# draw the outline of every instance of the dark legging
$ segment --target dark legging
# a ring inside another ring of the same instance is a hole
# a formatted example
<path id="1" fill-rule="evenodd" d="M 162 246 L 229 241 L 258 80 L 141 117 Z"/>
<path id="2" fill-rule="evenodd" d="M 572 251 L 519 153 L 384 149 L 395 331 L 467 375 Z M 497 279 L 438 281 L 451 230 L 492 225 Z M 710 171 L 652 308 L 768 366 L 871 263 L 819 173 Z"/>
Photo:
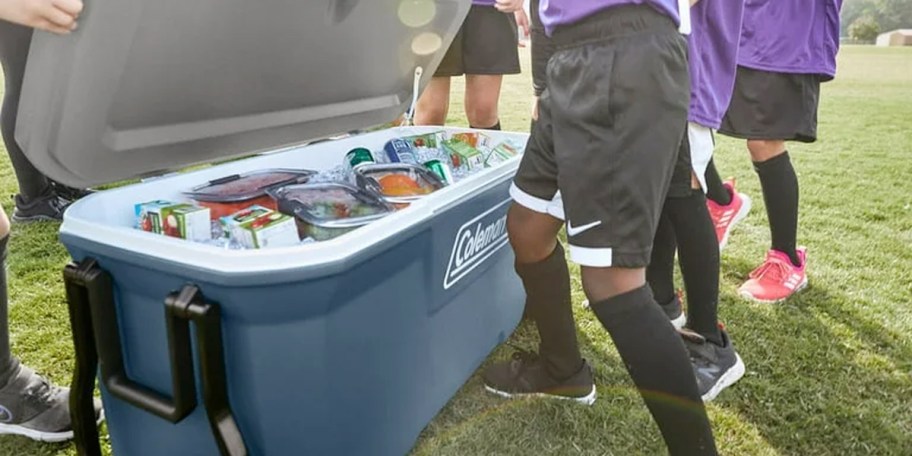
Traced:
<path id="1" fill-rule="evenodd" d="M 0 240 L 0 390 L 6 384 L 10 376 L 16 369 L 18 362 L 11 354 L 9 333 L 8 316 L 8 303 L 5 260 L 9 234 Z"/>
<path id="2" fill-rule="evenodd" d="M 0 20 L 0 60 L 5 78 L 5 87 L 2 108 L 0 112 L 0 130 L 19 184 L 20 194 L 24 202 L 28 203 L 46 194 L 50 186 L 49 180 L 29 162 L 14 138 L 14 133 L 26 61 L 32 34 L 32 29 Z"/>

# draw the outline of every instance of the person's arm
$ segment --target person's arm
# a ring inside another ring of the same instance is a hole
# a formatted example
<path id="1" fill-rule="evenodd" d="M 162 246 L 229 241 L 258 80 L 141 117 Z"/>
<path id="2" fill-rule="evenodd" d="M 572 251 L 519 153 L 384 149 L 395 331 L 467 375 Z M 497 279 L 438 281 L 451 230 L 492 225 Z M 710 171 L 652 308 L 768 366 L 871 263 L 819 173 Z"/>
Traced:
<path id="1" fill-rule="evenodd" d="M 523 0 L 495 0 L 495 8 L 500 11 L 506 13 L 512 13 L 523 8 Z"/>
<path id="2" fill-rule="evenodd" d="M 0 0 L 0 19 L 29 27 L 59 34 L 68 34 L 77 28 L 76 21 L 83 8 L 82 0 Z"/>
<path id="3" fill-rule="evenodd" d="M 690 6 L 692 7 L 696 5 L 700 0 L 690 0 Z"/>
<path id="4" fill-rule="evenodd" d="M 515 19 L 517 24 L 517 28 L 522 31 L 522 35 L 520 37 L 520 46 L 523 47 L 524 45 L 523 39 L 530 37 L 531 32 L 531 28 L 529 18 L 523 8 L 521 8 L 514 12 Z"/>

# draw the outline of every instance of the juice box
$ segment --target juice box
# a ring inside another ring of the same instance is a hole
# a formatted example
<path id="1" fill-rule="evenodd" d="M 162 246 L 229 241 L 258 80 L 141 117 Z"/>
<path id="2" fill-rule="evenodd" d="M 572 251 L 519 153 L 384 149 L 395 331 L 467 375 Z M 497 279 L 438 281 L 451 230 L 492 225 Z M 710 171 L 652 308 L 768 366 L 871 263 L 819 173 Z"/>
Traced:
<path id="1" fill-rule="evenodd" d="M 170 236 L 197 242 L 203 242 L 211 239 L 210 209 L 201 207 L 186 203 L 163 207 L 160 212 L 161 216 L 162 234 Z"/>
<path id="2" fill-rule="evenodd" d="M 187 203 L 177 203 L 160 200 L 135 205 L 135 210 L 138 220 L 140 229 L 158 234 L 199 242 L 207 241 L 211 238 L 210 209 Z"/>
<path id="3" fill-rule="evenodd" d="M 488 136 L 482 133 L 476 132 L 465 132 L 461 133 L 456 133 L 452 135 L 450 139 L 460 141 L 465 143 L 476 149 L 483 150 L 489 149 L 492 145 L 493 140 Z"/>
<path id="4" fill-rule="evenodd" d="M 458 140 L 453 139 L 443 142 L 445 150 L 450 154 L 454 167 L 462 167 L 469 170 L 474 170 L 484 167 L 485 158 L 482 153 L 470 145 Z"/>
<path id="5" fill-rule="evenodd" d="M 519 152 L 510 145 L 506 143 L 501 143 L 490 151 L 487 156 L 484 164 L 489 167 L 495 166 L 519 155 Z"/>
<path id="6" fill-rule="evenodd" d="M 409 136 L 401 138 L 403 140 L 407 142 L 412 148 L 428 148 L 435 149 L 439 147 L 443 136 L 443 132 L 435 132 L 419 135 Z"/>
<path id="7" fill-rule="evenodd" d="M 254 206 L 222 219 L 222 224 L 228 234 L 245 248 L 254 249 L 273 247 L 294 246 L 300 242 L 296 224 L 294 218 L 278 212 L 259 206 Z"/>
<path id="8" fill-rule="evenodd" d="M 229 237 L 235 237 L 236 230 L 244 224 L 252 221 L 264 215 L 274 212 L 272 209 L 257 205 L 253 205 L 228 216 L 221 217 L 220 222 L 225 235 Z"/>

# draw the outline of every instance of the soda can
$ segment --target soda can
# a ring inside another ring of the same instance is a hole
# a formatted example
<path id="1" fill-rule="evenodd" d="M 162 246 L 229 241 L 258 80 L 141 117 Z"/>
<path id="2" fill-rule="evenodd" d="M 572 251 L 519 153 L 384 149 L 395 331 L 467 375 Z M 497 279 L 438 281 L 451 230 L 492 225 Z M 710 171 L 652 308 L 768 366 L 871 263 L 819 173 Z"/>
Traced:
<path id="1" fill-rule="evenodd" d="M 415 153 L 411 146 L 406 140 L 396 138 L 391 140 L 384 146 L 384 150 L 388 158 L 391 163 L 396 163 L 417 164 Z"/>
<path id="2" fill-rule="evenodd" d="M 372 164 L 376 162 L 370 150 L 363 148 L 355 148 L 348 152 L 345 157 L 347 164 L 353 169 L 359 165 L 364 164 Z"/>
<path id="3" fill-rule="evenodd" d="M 454 180 L 449 166 L 439 160 L 434 159 L 424 163 L 425 167 L 439 177 L 446 185 L 450 185 L 454 183 Z"/>

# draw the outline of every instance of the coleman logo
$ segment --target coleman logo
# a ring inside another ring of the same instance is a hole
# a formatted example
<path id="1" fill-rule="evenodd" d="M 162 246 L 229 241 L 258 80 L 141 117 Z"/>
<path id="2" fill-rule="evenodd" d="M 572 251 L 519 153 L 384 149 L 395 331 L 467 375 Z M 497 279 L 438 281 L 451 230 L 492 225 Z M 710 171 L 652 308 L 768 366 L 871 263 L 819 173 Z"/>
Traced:
<path id="1" fill-rule="evenodd" d="M 470 272 L 479 266 L 491 256 L 508 243 L 506 224 L 506 206 L 511 200 L 507 199 L 461 226 L 456 235 L 452 251 L 444 280 L 444 289 L 449 289 Z"/>

